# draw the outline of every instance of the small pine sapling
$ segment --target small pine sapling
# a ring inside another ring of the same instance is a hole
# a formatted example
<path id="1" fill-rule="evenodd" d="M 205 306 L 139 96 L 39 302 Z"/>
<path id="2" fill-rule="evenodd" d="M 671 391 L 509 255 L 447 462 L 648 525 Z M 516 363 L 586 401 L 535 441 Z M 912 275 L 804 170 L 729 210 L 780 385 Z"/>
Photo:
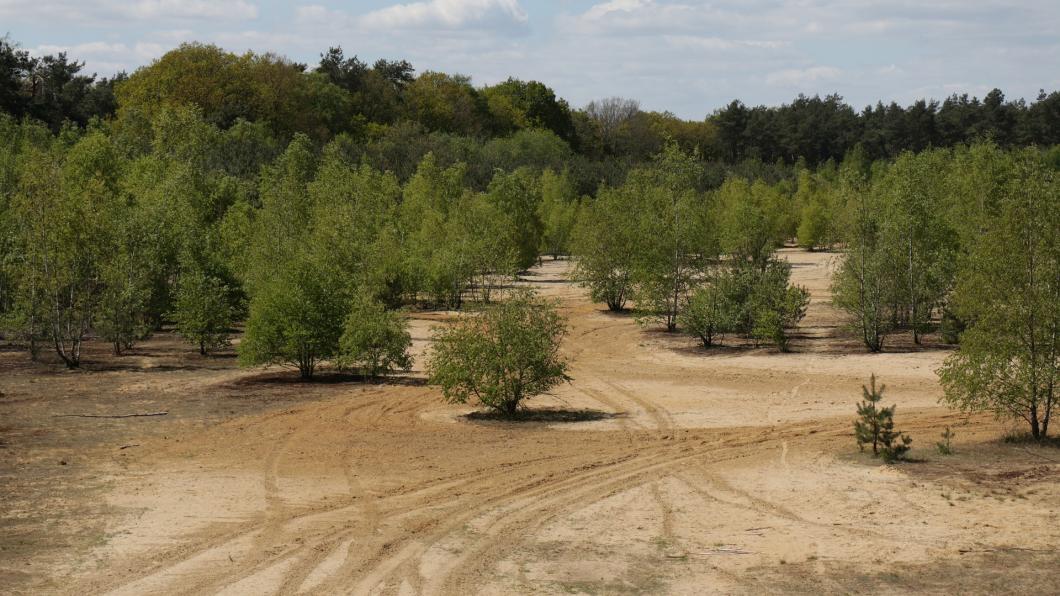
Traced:
<path id="1" fill-rule="evenodd" d="M 871 444 L 874 456 L 879 454 L 880 436 L 882 422 L 886 408 L 878 407 L 885 385 L 877 388 L 874 373 L 870 378 L 870 387 L 863 386 L 863 401 L 857 407 L 858 419 L 854 422 L 855 435 L 860 451 L 864 451 L 865 446 Z"/>
<path id="2" fill-rule="evenodd" d="M 894 418 L 895 405 L 884 407 L 880 405 L 886 385 L 877 386 L 874 373 L 870 378 L 870 386 L 863 386 L 863 400 L 857 407 L 858 418 L 854 424 L 855 436 L 860 450 L 864 450 L 866 445 L 872 445 L 874 456 L 881 456 L 888 463 L 902 460 L 909 449 L 912 439 L 899 431 L 894 430 Z"/>
<path id="3" fill-rule="evenodd" d="M 882 428 L 880 436 L 881 443 L 879 453 L 883 460 L 887 463 L 893 463 L 904 460 L 912 442 L 912 438 L 905 434 L 894 430 L 893 414 L 896 407 L 892 405 L 887 409 L 887 415 Z"/>
<path id="4" fill-rule="evenodd" d="M 936 443 L 937 450 L 942 455 L 952 455 L 953 451 L 951 443 L 952 439 L 955 435 L 948 426 L 941 435 L 942 440 Z"/>

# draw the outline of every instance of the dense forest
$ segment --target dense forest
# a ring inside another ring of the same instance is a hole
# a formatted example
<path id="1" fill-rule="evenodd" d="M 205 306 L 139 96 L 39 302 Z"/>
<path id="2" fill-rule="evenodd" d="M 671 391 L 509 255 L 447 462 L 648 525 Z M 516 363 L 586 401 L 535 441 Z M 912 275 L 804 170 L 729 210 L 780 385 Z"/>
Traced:
<path id="1" fill-rule="evenodd" d="M 857 112 L 838 97 L 799 97 L 786 106 L 749 108 L 737 101 L 696 122 L 641 109 L 636 101 L 609 97 L 575 110 L 543 83 L 513 79 L 479 88 L 462 75 L 415 71 L 408 62 L 381 60 L 369 65 L 332 47 L 313 68 L 271 54 L 233 54 L 209 45 L 185 44 L 132 74 L 97 80 L 64 54 L 34 58 L 8 40 L 0 42 L 0 307 L 4 333 L 36 358 L 47 348 L 71 368 L 79 366 L 84 338 L 99 337 L 119 353 L 168 324 L 204 353 L 226 343 L 236 323 L 246 323 L 239 349 L 241 363 L 292 363 L 308 378 L 322 360 L 363 366 L 366 326 L 405 342 L 391 315 L 396 309 L 490 303 L 497 288 L 545 256 L 573 255 L 577 279 L 613 311 L 631 307 L 644 322 L 690 333 L 709 347 L 733 335 L 788 351 L 790 331 L 804 315 L 809 295 L 789 282 L 790 267 L 774 250 L 793 241 L 808 250 L 841 248 L 844 256 L 834 279 L 835 304 L 849 315 L 850 328 L 871 352 L 886 349 L 889 335 L 906 331 L 918 344 L 930 332 L 960 346 L 941 373 L 950 401 L 971 409 L 988 407 L 1027 421 L 1035 437 L 1045 435 L 1060 380 L 1060 150 L 1060 93 L 1043 94 L 1034 102 L 1006 101 L 1001 92 L 903 106 L 878 104 Z"/>

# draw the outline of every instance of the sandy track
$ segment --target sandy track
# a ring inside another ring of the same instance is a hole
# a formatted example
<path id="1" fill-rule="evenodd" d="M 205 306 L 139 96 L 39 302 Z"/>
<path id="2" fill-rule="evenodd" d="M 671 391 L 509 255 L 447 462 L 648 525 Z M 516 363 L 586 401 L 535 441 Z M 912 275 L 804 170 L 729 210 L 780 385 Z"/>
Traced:
<path id="1" fill-rule="evenodd" d="M 110 468 L 108 536 L 64 573 L 56 572 L 39 584 L 56 593 L 170 594 L 563 593 L 667 592 L 688 594 L 933 589 L 960 586 L 971 592 L 1056 587 L 1056 577 L 1034 571 L 1057 561 L 1060 465 L 1053 454 L 983 442 L 1001 429 L 986 418 L 957 416 L 937 405 L 939 391 L 934 373 L 946 351 L 910 349 L 869 356 L 849 346 L 826 299 L 830 255 L 788 252 L 796 282 L 806 285 L 814 298 L 794 355 L 737 346 L 704 352 L 690 340 L 642 329 L 628 316 L 609 315 L 585 300 L 583 291 L 562 281 L 566 264 L 548 262 L 526 280 L 559 300 L 572 325 L 565 350 L 571 358 L 573 382 L 532 405 L 582 415 L 579 422 L 468 422 L 463 408 L 443 405 L 436 390 L 413 383 L 370 387 L 341 383 L 261 412 L 227 417 L 216 424 L 143 439 L 143 448 L 120 469 Z M 888 400 L 899 403 L 899 423 L 913 433 L 923 462 L 891 469 L 856 454 L 850 432 L 853 405 L 870 371 L 889 384 Z M 201 378 L 170 377 L 169 393 L 276 390 L 275 382 L 246 373 L 224 372 Z M 927 449 L 945 424 L 953 426 L 964 441 L 958 457 L 939 459 Z M 413 322 L 419 351 L 436 316 Z M 290 383 L 281 389 L 296 398 L 304 386 Z"/>

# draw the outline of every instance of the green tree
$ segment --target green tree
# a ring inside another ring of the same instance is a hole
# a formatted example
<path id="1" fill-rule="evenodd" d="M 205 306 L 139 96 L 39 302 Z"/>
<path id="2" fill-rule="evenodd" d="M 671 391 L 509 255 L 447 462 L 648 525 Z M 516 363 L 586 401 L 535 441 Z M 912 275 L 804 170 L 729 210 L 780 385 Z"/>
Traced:
<path id="1" fill-rule="evenodd" d="M 170 316 L 174 319 L 176 331 L 186 340 L 197 345 L 201 356 L 229 344 L 229 330 L 235 318 L 236 307 L 232 290 L 223 278 L 207 272 L 196 266 L 190 266 L 181 272 L 177 285 L 173 311 Z"/>
<path id="2" fill-rule="evenodd" d="M 773 343 L 782 351 L 789 351 L 788 331 L 797 326 L 805 314 L 809 299 L 807 291 L 800 287 L 790 285 L 790 264 L 772 257 L 761 270 L 749 261 L 731 261 L 714 269 L 692 295 L 687 308 L 692 310 L 687 317 L 682 317 L 686 332 L 699 337 L 709 347 L 714 337 L 731 332 L 754 338 L 756 346 L 760 340 Z"/>
<path id="3" fill-rule="evenodd" d="M 692 286 L 710 264 L 716 249 L 709 218 L 710 211 L 703 197 L 696 190 L 696 183 L 702 171 L 696 155 L 683 153 L 676 143 L 670 142 L 654 160 L 651 167 L 632 171 L 622 192 L 632 192 L 638 197 L 636 231 L 639 239 L 632 271 L 637 308 L 642 314 L 642 320 L 661 320 L 668 331 L 675 331 L 680 311 Z"/>
<path id="4" fill-rule="evenodd" d="M 131 348 L 136 341 L 148 338 L 154 326 L 150 315 L 152 290 L 151 263 L 144 260 L 144 255 L 130 254 L 131 250 L 120 250 L 101 264 L 100 278 L 103 285 L 93 327 L 96 333 L 111 344 L 115 355 L 121 355 L 123 351 Z"/>
<path id="5" fill-rule="evenodd" d="M 107 138 L 100 133 L 94 133 L 79 140 L 66 152 L 60 140 L 44 151 L 34 150 L 27 155 L 13 203 L 13 212 L 19 233 L 19 244 L 22 255 L 18 268 L 19 288 L 15 300 L 16 319 L 23 327 L 23 336 L 30 339 L 31 353 L 36 351 L 36 338 L 47 338 L 68 368 L 80 367 L 82 343 L 98 313 L 99 304 L 104 288 L 99 268 L 107 259 L 107 223 L 104 216 L 117 195 L 118 158 Z"/>
<path id="6" fill-rule="evenodd" d="M 273 277 L 259 287 L 251 299 L 245 333 L 238 347 L 239 361 L 242 366 L 279 364 L 296 366 L 303 379 L 311 378 L 320 362 L 336 355 L 343 330 L 343 323 L 349 311 L 344 285 L 338 272 L 327 264 L 301 257 L 289 262 Z"/>
<path id="7" fill-rule="evenodd" d="M 818 247 L 830 248 L 835 240 L 835 229 L 833 195 L 830 183 L 821 177 L 803 169 L 799 174 L 797 191 L 793 198 L 794 207 L 798 209 L 798 224 L 796 232 L 797 241 L 800 246 L 811 251 Z"/>
<path id="8" fill-rule="evenodd" d="M 751 183 L 741 178 L 729 178 L 717 192 L 716 207 L 718 211 L 717 220 L 721 251 L 735 261 L 748 261 L 759 268 L 764 269 L 774 251 L 784 240 L 783 223 L 785 200 L 781 193 L 761 181 Z"/>
<path id="9" fill-rule="evenodd" d="M 789 339 L 787 331 L 797 325 L 805 315 L 809 300 L 809 294 L 804 288 L 789 285 L 790 265 L 775 260 L 773 265 L 767 267 L 766 271 L 760 274 L 753 288 L 749 301 L 753 320 L 750 334 L 757 340 L 764 340 L 772 342 L 783 352 L 789 351 Z"/>
<path id="10" fill-rule="evenodd" d="M 549 170 L 560 171 L 569 164 L 573 157 L 570 146 L 563 140 L 548 130 L 535 129 L 519 130 L 510 136 L 491 139 L 482 145 L 476 169 L 480 176 L 490 176 L 498 169 L 510 172 L 526 167 L 535 172 Z"/>
<path id="11" fill-rule="evenodd" d="M 886 386 L 877 387 L 875 375 L 871 375 L 869 387 L 863 386 L 863 400 L 857 407 L 858 417 L 854 425 L 856 439 L 860 450 L 871 443 L 874 456 L 882 456 L 887 463 L 892 463 L 903 459 L 909 450 L 912 439 L 894 429 L 894 414 L 896 406 L 882 407 L 880 403 Z"/>
<path id="12" fill-rule="evenodd" d="M 411 345 L 411 337 L 406 328 L 406 322 L 400 314 L 386 310 L 384 304 L 361 292 L 354 298 L 350 312 L 345 321 L 343 332 L 340 338 L 337 361 L 340 366 L 347 368 L 358 368 L 366 378 L 373 380 L 397 370 L 407 371 L 411 369 L 412 359 L 408 351 Z"/>
<path id="13" fill-rule="evenodd" d="M 858 332 L 867 348 L 873 352 L 882 351 L 885 338 L 892 328 L 889 294 L 890 277 L 880 235 L 881 206 L 877 195 L 848 185 L 850 213 L 848 217 L 854 229 L 849 239 L 847 251 L 841 263 L 833 275 L 832 287 L 833 303 L 848 314 L 851 327 Z"/>
<path id="14" fill-rule="evenodd" d="M 573 232 L 572 249 L 576 262 L 571 276 L 589 290 L 591 299 L 596 302 L 605 302 L 611 311 L 622 311 L 632 291 L 632 272 L 637 254 L 636 206 L 633 194 L 614 189 L 606 188 L 600 190 L 595 200 L 584 204 L 580 212 Z"/>
<path id="15" fill-rule="evenodd" d="M 273 54 L 234 54 L 212 45 L 190 43 L 171 50 L 150 65 L 138 70 L 115 89 L 119 105 L 119 119 L 127 123 L 141 117 L 149 122 L 160 110 L 189 104 L 201 109 L 206 120 L 225 129 L 241 118 L 252 122 L 263 121 L 286 139 L 297 133 L 307 134 L 321 141 L 344 129 L 352 119 L 350 95 L 333 83 L 324 74 L 303 72 L 305 67 Z"/>
<path id="16" fill-rule="evenodd" d="M 468 192 L 461 200 L 453 221 L 454 225 L 447 237 L 456 252 L 448 255 L 455 260 L 451 266 L 455 270 L 467 273 L 475 291 L 482 302 L 489 303 L 493 292 L 503 280 L 513 278 L 521 267 L 519 234 L 512 219 L 493 201 L 485 195 Z"/>
<path id="17" fill-rule="evenodd" d="M 542 199 L 540 186 L 532 171 L 523 168 L 511 173 L 497 171 L 489 185 L 487 195 L 491 203 L 495 205 L 502 217 L 508 218 L 511 222 L 510 230 L 515 234 L 508 239 L 516 252 L 518 269 L 526 269 L 533 265 L 537 260 L 542 242 L 543 226 L 540 216 L 540 206 Z"/>
<path id="18" fill-rule="evenodd" d="M 426 70 L 407 86 L 403 95 L 407 112 L 410 117 L 421 124 L 429 131 L 438 131 L 469 135 L 474 135 L 482 132 L 487 109 L 485 101 L 477 90 L 471 85 L 470 78 L 462 75 L 452 75 Z"/>
<path id="19" fill-rule="evenodd" d="M 561 254 L 569 254 L 570 239 L 578 211 L 578 201 L 566 173 L 558 175 L 547 169 L 542 175 L 540 182 L 542 198 L 539 208 L 539 217 L 543 225 L 542 244 L 540 250 L 541 254 L 550 254 L 555 260 Z"/>
<path id="20" fill-rule="evenodd" d="M 896 283 L 892 283 L 892 319 L 894 323 L 912 328 L 915 343 L 920 343 L 922 333 L 928 330 L 934 312 L 952 286 L 956 265 L 957 237 L 945 218 L 943 185 L 950 160 L 947 152 L 935 151 L 915 155 L 903 153 L 877 182 L 885 204 L 880 230 L 880 237 L 885 260 Z"/>
<path id="21" fill-rule="evenodd" d="M 528 289 L 515 292 L 504 302 L 487 309 L 479 315 L 465 317 L 450 326 L 436 328 L 427 366 L 430 384 L 441 386 L 445 400 L 454 403 L 464 403 L 473 398 L 483 405 L 508 417 L 514 417 L 522 401 L 549 390 L 567 379 L 567 362 L 559 355 L 560 343 L 567 330 L 566 323 L 553 304 L 540 298 Z"/>
<path id="22" fill-rule="evenodd" d="M 498 127 L 503 131 L 534 127 L 547 129 L 568 142 L 574 142 L 574 127 L 569 106 L 565 100 L 557 98 L 552 89 L 537 81 L 526 81 L 510 78 L 504 82 L 482 89 L 490 113 L 496 121 Z"/>
<path id="23" fill-rule="evenodd" d="M 735 317 L 739 306 L 732 303 L 732 293 L 726 291 L 719 279 L 715 279 L 708 283 L 695 289 L 690 296 L 679 318 L 679 324 L 685 332 L 700 339 L 706 348 L 720 342 L 724 334 L 734 331 L 736 327 Z"/>
<path id="24" fill-rule="evenodd" d="M 1033 149 L 1018 153 L 1015 166 L 1002 186 L 997 212 L 962 262 L 951 304 L 968 326 L 960 338 L 960 349 L 949 357 L 939 372 L 947 402 L 966 410 L 992 410 L 998 415 L 1026 421 L 1035 440 L 1047 438 L 1051 416 L 1060 396 L 1060 247 L 1060 189 L 1055 172 L 1046 167 Z"/>

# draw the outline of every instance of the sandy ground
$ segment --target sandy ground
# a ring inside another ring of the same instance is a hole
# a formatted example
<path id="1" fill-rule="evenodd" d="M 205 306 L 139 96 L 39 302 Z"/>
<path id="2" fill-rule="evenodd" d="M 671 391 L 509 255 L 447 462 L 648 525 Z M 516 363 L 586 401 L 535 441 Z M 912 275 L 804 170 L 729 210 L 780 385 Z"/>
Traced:
<path id="1" fill-rule="evenodd" d="M 785 251 L 796 281 L 810 289 L 813 303 L 788 355 L 731 341 L 708 352 L 689 339 L 641 327 L 629 316 L 609 314 L 564 279 L 567 263 L 547 261 L 525 279 L 559 301 L 572 326 L 564 348 L 571 361 L 573 382 L 529 403 L 540 414 L 520 423 L 468 420 L 469 407 L 445 405 L 418 370 L 387 385 L 367 385 L 339 374 L 300 384 L 289 370 L 238 370 L 231 353 L 203 358 L 165 332 L 122 358 L 107 357 L 104 346 L 91 345 L 86 371 L 68 372 L 55 365 L 30 363 L 14 349 L 0 353 L 0 592 L 14 594 L 328 594 L 671 593 L 675 594 L 846 593 L 1060 593 L 1060 451 L 999 441 L 1009 427 L 984 416 L 960 415 L 940 406 L 936 369 L 948 353 L 942 346 L 916 347 L 897 337 L 885 354 L 868 355 L 840 328 L 838 314 L 828 305 L 828 272 L 834 254 Z M 887 467 L 857 452 L 850 429 L 861 386 L 873 371 L 886 385 L 900 425 L 914 436 L 913 463 Z M 454 313 L 423 313 L 411 322 L 418 354 L 423 352 L 431 327 Z M 957 432 L 954 456 L 940 457 L 932 447 L 947 424 Z M 168 415 L 117 419 L 56 416 L 155 412 Z"/>

